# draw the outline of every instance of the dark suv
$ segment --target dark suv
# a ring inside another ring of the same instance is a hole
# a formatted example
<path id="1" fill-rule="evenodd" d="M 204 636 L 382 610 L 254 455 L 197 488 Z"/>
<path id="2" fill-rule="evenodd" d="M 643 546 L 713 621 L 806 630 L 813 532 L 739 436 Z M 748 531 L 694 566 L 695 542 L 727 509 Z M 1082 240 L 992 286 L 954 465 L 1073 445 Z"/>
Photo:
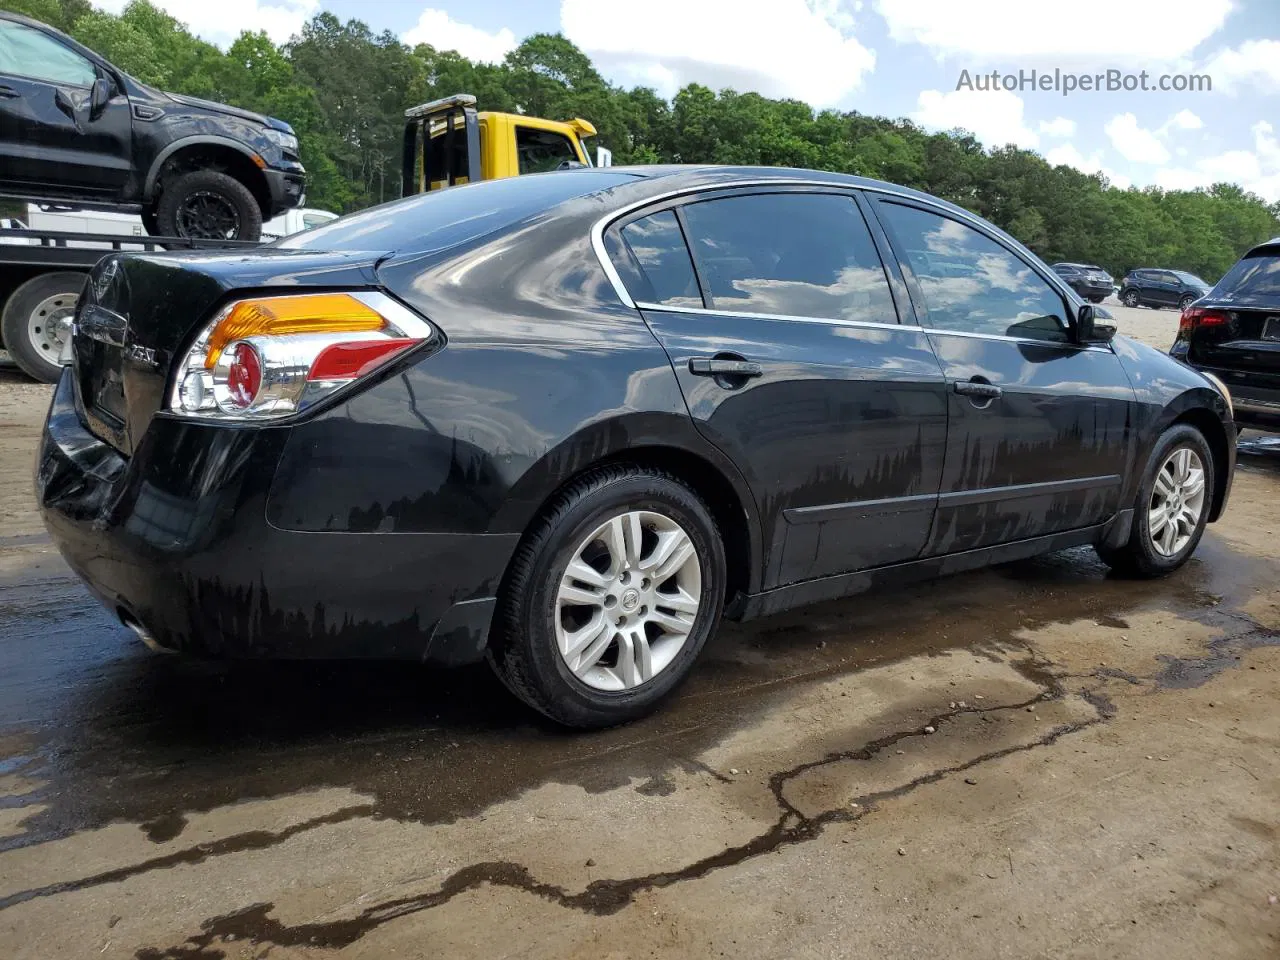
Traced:
<path id="1" fill-rule="evenodd" d="M 0 10 L 0 196 L 28 200 L 59 201 L 81 206 L 140 212 L 149 234 L 199 238 L 257 240 L 262 222 L 304 201 L 304 174 L 293 129 L 284 122 L 230 106 L 163 92 L 142 84 L 59 31 L 28 18 Z"/>
<path id="2" fill-rule="evenodd" d="M 1150 268 L 1136 268 L 1128 272 L 1122 281 L 1119 297 L 1125 306 L 1175 307 L 1184 310 L 1210 291 L 1211 285 L 1200 278 L 1184 271 Z"/>
<path id="3" fill-rule="evenodd" d="M 1095 303 L 1100 303 L 1115 290 L 1113 279 L 1100 265 L 1060 262 L 1052 265 L 1052 269 L 1081 297 Z"/>
<path id="4" fill-rule="evenodd" d="M 1171 355 L 1224 382 L 1232 394 L 1236 424 L 1280 432 L 1280 236 L 1250 250 L 1203 299 L 1184 310 Z"/>

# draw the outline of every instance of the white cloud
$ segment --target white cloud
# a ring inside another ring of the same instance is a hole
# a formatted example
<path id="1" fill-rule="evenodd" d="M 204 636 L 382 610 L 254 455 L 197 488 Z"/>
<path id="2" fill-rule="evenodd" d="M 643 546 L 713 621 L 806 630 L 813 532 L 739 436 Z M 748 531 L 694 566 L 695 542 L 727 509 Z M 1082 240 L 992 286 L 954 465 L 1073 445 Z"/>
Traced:
<path id="1" fill-rule="evenodd" d="M 1169 151 L 1153 132 L 1139 126 L 1136 116 L 1130 112 L 1113 117 L 1104 128 L 1114 147 L 1123 157 L 1133 163 L 1164 164 L 1169 161 Z"/>
<path id="2" fill-rule="evenodd" d="M 321 0 L 216 0 L 150 0 L 153 4 L 188 26 L 192 33 L 224 48 L 245 31 L 263 31 L 277 44 L 284 43 L 301 31 L 302 25 L 319 11 Z M 95 6 L 115 14 L 121 13 L 129 0 L 95 0 Z"/>
<path id="3" fill-rule="evenodd" d="M 1101 173 L 1114 186 L 1123 189 L 1131 185 L 1130 178 L 1103 165 L 1100 152 L 1095 152 L 1086 157 L 1072 144 L 1063 144 L 1046 151 L 1045 160 L 1052 165 L 1067 165 L 1087 174 Z"/>
<path id="4" fill-rule="evenodd" d="M 1047 18 L 1043 5 L 1017 0 L 876 0 L 876 8 L 884 18 L 894 41 L 922 43 L 940 55 L 960 55 L 1002 62 L 1049 57 L 1056 58 L 1054 65 L 1075 62 L 1133 63 L 1137 61 L 1165 61 L 1188 55 L 1201 42 L 1217 32 L 1233 5 L 1231 0 L 1075 0 L 1067 9 L 1058 10 Z"/>
<path id="5" fill-rule="evenodd" d="M 1198 115 L 1186 108 L 1173 115 L 1161 130 L 1194 130 L 1203 128 L 1203 121 Z"/>
<path id="6" fill-rule="evenodd" d="M 421 14 L 416 24 L 402 35 L 402 40 L 411 47 L 425 42 L 439 51 L 453 50 L 471 60 L 494 63 L 499 62 L 518 45 L 515 35 L 509 28 L 502 28 L 493 34 L 472 25 L 455 21 L 443 10 L 427 8 Z"/>
<path id="7" fill-rule="evenodd" d="M 1066 138 L 1074 135 L 1077 128 L 1076 121 L 1060 116 L 1048 121 L 1040 121 L 1039 126 L 1039 132 L 1051 137 Z"/>
<path id="8" fill-rule="evenodd" d="M 1280 40 L 1263 39 L 1246 41 L 1237 48 L 1220 50 L 1197 67 L 1197 72 L 1205 72 L 1211 77 L 1215 91 L 1235 92 L 1243 87 L 1252 86 L 1257 92 L 1273 94 L 1280 93 Z"/>
<path id="9" fill-rule="evenodd" d="M 767 96 L 796 97 L 819 107 L 834 105 L 861 86 L 864 77 L 875 69 L 875 54 L 851 35 L 852 17 L 837 0 L 650 0 L 639 17 L 633 8 L 598 0 L 561 0 L 561 28 L 565 36 L 589 54 L 603 71 L 628 83 L 664 81 L 657 92 L 668 96 L 688 82 L 699 82 L 716 89 L 730 87 L 742 91 L 757 91 Z"/>
<path id="10" fill-rule="evenodd" d="M 1208 186 L 1218 182 L 1232 182 L 1270 201 L 1280 200 L 1280 143 L 1270 122 L 1260 121 L 1251 128 L 1254 139 L 1254 150 L 1232 150 L 1199 159 L 1189 166 L 1177 167 L 1163 167 L 1155 172 L 1154 182 L 1166 189 L 1191 189 Z"/>
<path id="11" fill-rule="evenodd" d="M 971 131 L 987 148 L 1004 146 L 1010 142 L 1026 149 L 1039 145 L 1039 135 L 1027 126 L 1023 119 L 1024 103 L 1016 94 L 1004 90 L 988 92 L 973 90 L 950 91 L 945 93 L 935 90 L 926 90 L 919 94 L 917 111 L 910 116 L 914 121 L 931 130 L 946 131 L 959 127 Z"/>

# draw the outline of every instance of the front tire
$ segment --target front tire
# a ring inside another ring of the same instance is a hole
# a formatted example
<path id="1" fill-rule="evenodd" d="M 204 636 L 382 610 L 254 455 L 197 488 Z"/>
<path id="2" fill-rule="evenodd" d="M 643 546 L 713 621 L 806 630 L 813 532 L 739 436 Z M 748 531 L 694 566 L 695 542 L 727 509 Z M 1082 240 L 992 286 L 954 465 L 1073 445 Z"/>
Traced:
<path id="1" fill-rule="evenodd" d="M 41 275 L 26 281 L 10 295 L 0 320 L 3 330 L 3 343 L 16 363 L 27 375 L 41 382 L 52 383 L 57 381 L 61 372 L 59 357 L 65 338 L 70 336 L 70 327 L 86 274 L 64 271 Z"/>
<path id="2" fill-rule="evenodd" d="M 686 678 L 703 646 L 720 621 L 727 575 L 723 545 L 713 518 L 700 498 L 674 477 L 662 471 L 624 464 L 597 469 L 572 482 L 525 534 L 504 580 L 487 657 L 500 679 L 520 699 L 557 722 L 571 727 L 596 728 L 627 722 L 648 713 Z"/>
<path id="3" fill-rule="evenodd" d="M 1180 423 L 1166 430 L 1152 450 L 1134 506 L 1134 518 L 1128 542 L 1117 548 L 1095 547 L 1101 559 L 1119 573 L 1142 578 L 1161 576 L 1180 568 L 1195 550 L 1203 534 L 1213 500 L 1214 486 L 1213 454 L 1203 435 L 1193 427 Z"/>
<path id="4" fill-rule="evenodd" d="M 1138 292 L 1132 289 L 1123 292 L 1121 298 L 1122 302 L 1126 307 L 1135 308 L 1139 306 L 1140 300 Z"/>
<path id="5" fill-rule="evenodd" d="M 256 199 L 245 185 L 230 175 L 212 170 L 199 170 L 181 175 L 164 185 L 157 209 L 157 221 L 162 234 L 185 238 L 257 241 L 261 234 L 263 215 Z"/>

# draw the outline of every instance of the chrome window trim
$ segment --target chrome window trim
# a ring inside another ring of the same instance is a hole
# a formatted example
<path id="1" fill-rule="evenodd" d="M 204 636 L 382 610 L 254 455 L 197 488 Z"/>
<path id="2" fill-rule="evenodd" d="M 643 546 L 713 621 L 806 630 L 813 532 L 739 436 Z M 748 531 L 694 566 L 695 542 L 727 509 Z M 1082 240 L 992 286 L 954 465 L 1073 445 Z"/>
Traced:
<path id="1" fill-rule="evenodd" d="M 719 316 L 728 318 L 770 320 L 831 325 L 875 329 L 905 330 L 925 333 L 925 328 L 915 325 L 884 322 L 852 320 L 840 318 L 807 317 L 794 315 L 768 314 L 668 305 L 644 301 L 635 302 L 636 309 L 692 314 Z"/>
<path id="2" fill-rule="evenodd" d="M 792 315 L 755 313 L 668 305 L 639 300 L 635 305 L 636 309 L 699 315 L 717 316 L 738 319 L 752 319 L 832 325 L 857 328 L 899 330 L 930 334 L 1017 343 L 1110 353 L 1114 352 L 1109 346 L 1100 344 L 1082 344 L 1033 338 L 965 331 L 955 331 L 918 325 L 830 318 L 807 317 Z"/>
<path id="3" fill-rule="evenodd" d="M 591 228 L 591 244 L 599 262 L 623 305 L 636 310 L 637 304 L 626 289 L 604 247 L 603 234 L 614 222 L 640 209 L 692 194 L 716 192 L 748 187 L 821 187 L 836 193 L 859 191 L 895 197 L 936 210 L 940 215 L 962 220 L 1025 262 L 1052 288 L 1057 290 L 1068 305 L 1076 302 L 1076 294 L 1050 267 L 1044 275 L 1025 259 L 1024 255 L 999 237 L 988 233 L 988 222 L 961 208 L 949 208 L 928 197 L 918 196 L 880 185 L 861 185 L 809 179 L 770 178 L 766 179 L 751 179 L 722 183 L 704 183 L 658 194 L 625 205 L 599 218 Z"/>

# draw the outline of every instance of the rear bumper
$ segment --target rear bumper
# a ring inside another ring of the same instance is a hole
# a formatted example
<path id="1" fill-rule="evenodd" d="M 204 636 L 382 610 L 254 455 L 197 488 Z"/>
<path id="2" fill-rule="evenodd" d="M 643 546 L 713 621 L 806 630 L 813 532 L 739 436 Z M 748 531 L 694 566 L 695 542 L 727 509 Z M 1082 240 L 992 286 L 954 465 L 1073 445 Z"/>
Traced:
<path id="1" fill-rule="evenodd" d="M 1095 296 L 1105 298 L 1113 293 L 1115 288 L 1110 284 L 1094 284 L 1086 282 L 1079 282 L 1072 285 L 1078 294 L 1087 297 Z"/>
<path id="2" fill-rule="evenodd" d="M 1191 363 L 1187 360 L 1188 346 L 1184 341 L 1177 341 L 1170 351 L 1170 355 L 1205 373 L 1211 374 L 1226 384 L 1231 393 L 1234 419 L 1237 425 L 1270 431 L 1280 431 L 1280 388 L 1276 387 L 1277 375 L 1273 373 L 1259 373 L 1236 369 L 1228 369 Z"/>
<path id="3" fill-rule="evenodd" d="M 161 647 L 216 656 L 303 658 L 392 658 L 463 664 L 482 656 L 498 583 L 519 537 L 515 535 L 302 532 L 277 529 L 266 520 L 265 502 L 290 428 L 244 429 L 155 417 L 132 458 L 127 459 L 86 429 L 76 409 L 72 380 L 66 371 L 58 385 L 41 442 L 35 491 L 45 524 L 68 563 L 111 612 L 142 627 Z"/>

